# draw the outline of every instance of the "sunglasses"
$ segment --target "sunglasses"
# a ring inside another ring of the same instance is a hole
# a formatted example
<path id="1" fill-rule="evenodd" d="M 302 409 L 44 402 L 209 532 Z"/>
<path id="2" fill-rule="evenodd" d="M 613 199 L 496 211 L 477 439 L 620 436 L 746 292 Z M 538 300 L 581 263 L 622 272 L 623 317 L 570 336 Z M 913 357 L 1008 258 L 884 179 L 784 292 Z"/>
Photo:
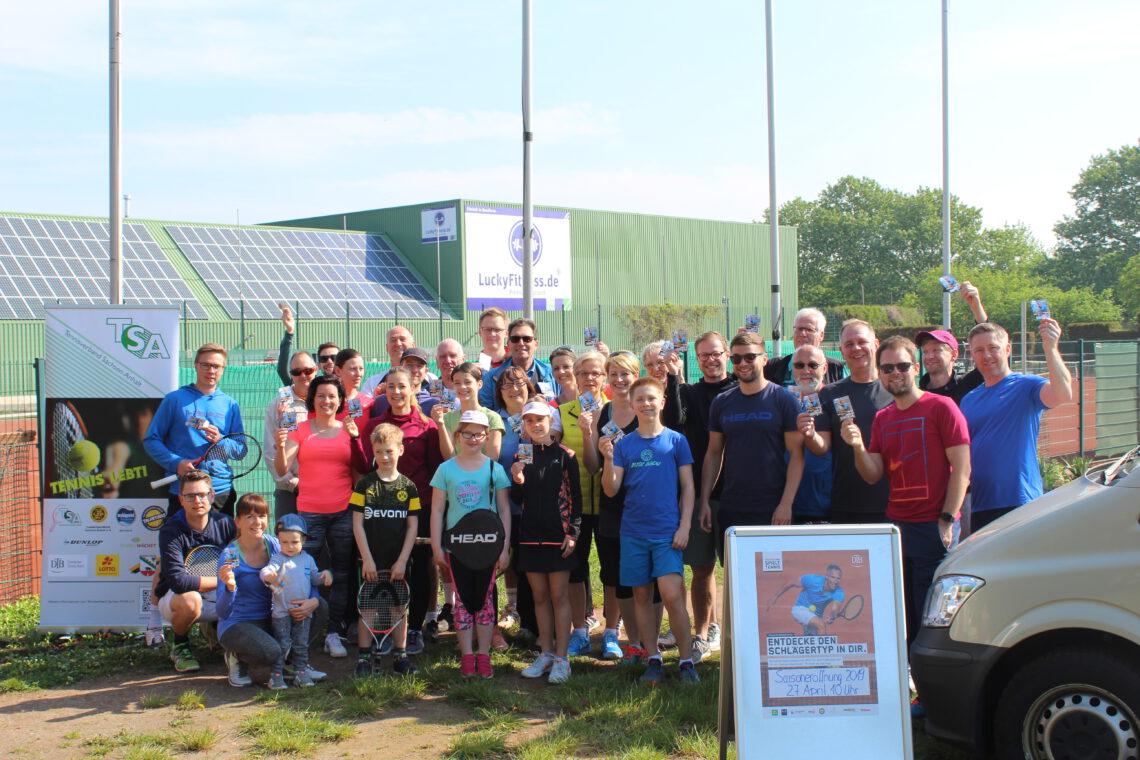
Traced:
<path id="1" fill-rule="evenodd" d="M 321 355 L 318 357 L 320 362 L 335 361 L 336 354 L 329 354 L 325 355 Z"/>
<path id="2" fill-rule="evenodd" d="M 528 344 L 536 340 L 534 336 L 524 335 L 511 335 L 509 339 L 511 343 L 520 343 L 520 342 Z"/>
<path id="3" fill-rule="evenodd" d="M 804 369 L 805 367 L 809 368 L 813 370 L 817 369 L 823 365 L 817 362 L 794 362 L 792 366 L 796 369 Z"/>
<path id="4" fill-rule="evenodd" d="M 908 362 L 879 364 L 879 370 L 882 374 L 905 373 L 909 372 L 912 367 L 916 366 L 915 363 Z"/>
<path id="5" fill-rule="evenodd" d="M 302 375 L 309 376 L 313 375 L 317 369 L 314 367 L 312 368 L 298 368 L 290 369 L 290 376 L 297 377 Z"/>
<path id="6" fill-rule="evenodd" d="M 739 364 L 743 362 L 747 362 L 750 363 L 765 355 L 764 353 L 747 353 L 745 354 L 734 354 L 730 355 L 730 359 L 733 364 Z"/>

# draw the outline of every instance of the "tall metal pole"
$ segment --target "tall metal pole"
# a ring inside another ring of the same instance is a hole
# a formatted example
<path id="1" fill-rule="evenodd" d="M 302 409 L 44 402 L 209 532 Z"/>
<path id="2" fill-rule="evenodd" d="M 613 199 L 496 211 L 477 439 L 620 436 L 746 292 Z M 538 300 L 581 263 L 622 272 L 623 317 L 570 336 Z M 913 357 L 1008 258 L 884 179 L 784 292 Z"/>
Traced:
<path id="1" fill-rule="evenodd" d="M 533 320 L 532 265 L 532 248 L 533 204 L 531 196 L 531 150 L 533 139 L 531 128 L 531 111 L 532 89 L 531 77 L 532 63 L 532 9 L 531 0 L 523 0 L 523 22 L 522 101 L 523 123 L 523 252 L 522 274 L 523 316 Z"/>
<path id="2" fill-rule="evenodd" d="M 441 283 L 441 254 L 439 212 L 435 215 L 436 233 L 437 277 L 437 312 L 439 332 L 439 343 L 443 340 L 442 296 Z"/>
<path id="3" fill-rule="evenodd" d="M 121 192 L 120 118 L 121 114 L 120 71 L 120 0 L 109 0 L 109 121 L 110 142 L 109 148 L 110 199 L 109 218 L 109 277 L 110 281 L 109 304 L 122 304 L 121 280 L 122 276 L 122 223 L 120 202 Z"/>
<path id="4" fill-rule="evenodd" d="M 943 276 L 951 275 L 951 244 L 949 170 L 948 90 L 948 0 L 942 0 L 942 130 L 943 164 L 942 219 L 942 250 Z M 947 330 L 951 330 L 951 293 L 943 292 L 943 327 Z"/>
<path id="5" fill-rule="evenodd" d="M 776 189 L 776 164 L 775 141 L 773 43 L 772 0 L 765 0 L 765 7 L 767 83 L 769 189 L 770 198 L 769 219 L 770 228 L 769 233 L 771 264 L 773 358 L 781 357 L 781 318 L 780 261 L 778 231 L 778 209 Z"/>

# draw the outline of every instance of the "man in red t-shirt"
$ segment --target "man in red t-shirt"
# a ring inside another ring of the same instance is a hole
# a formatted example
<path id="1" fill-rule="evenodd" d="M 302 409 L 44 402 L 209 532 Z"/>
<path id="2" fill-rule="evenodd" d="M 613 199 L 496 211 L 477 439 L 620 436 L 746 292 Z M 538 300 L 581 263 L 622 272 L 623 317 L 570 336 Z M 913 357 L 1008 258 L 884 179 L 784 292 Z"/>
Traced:
<path id="1" fill-rule="evenodd" d="M 870 445 L 865 447 L 859 428 L 851 421 L 844 422 L 841 436 L 854 450 L 857 470 L 868 483 L 876 483 L 886 472 L 890 488 L 887 516 L 901 531 L 908 644 L 918 632 L 922 605 L 938 565 L 959 538 L 958 518 L 970 476 L 969 432 L 964 417 L 951 399 L 920 390 L 916 382 L 921 366 L 916 345 L 902 336 L 893 336 L 881 342 L 876 357 L 880 381 L 895 401 L 878 412 L 874 418 Z"/>

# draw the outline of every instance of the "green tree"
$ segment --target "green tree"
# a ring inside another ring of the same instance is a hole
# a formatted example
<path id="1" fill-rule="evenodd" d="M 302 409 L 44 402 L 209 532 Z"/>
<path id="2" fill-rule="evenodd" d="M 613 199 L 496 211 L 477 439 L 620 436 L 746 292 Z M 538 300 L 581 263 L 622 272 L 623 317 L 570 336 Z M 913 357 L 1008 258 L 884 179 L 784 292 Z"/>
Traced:
<path id="1" fill-rule="evenodd" d="M 1121 273 L 1116 290 L 1117 295 L 1124 307 L 1125 312 L 1130 318 L 1135 320 L 1140 319 L 1140 255 L 1136 255 L 1130 259 Z"/>
<path id="2" fill-rule="evenodd" d="M 1099 291 L 1113 287 L 1126 263 L 1140 252 L 1140 144 L 1126 146 L 1094 157 L 1070 192 L 1076 204 L 1075 214 L 1067 217 L 1053 228 L 1059 239 L 1055 256 L 1043 270 L 1053 283 L 1061 287 L 1090 287 Z"/>
<path id="3" fill-rule="evenodd" d="M 643 345 L 652 341 L 671 337 L 673 331 L 683 329 L 688 331 L 690 340 L 694 340 L 701 330 L 703 322 L 722 313 L 719 307 L 711 305 L 681 305 L 670 303 L 659 304 L 626 306 L 615 309 L 614 313 L 628 331 L 636 345 Z"/>

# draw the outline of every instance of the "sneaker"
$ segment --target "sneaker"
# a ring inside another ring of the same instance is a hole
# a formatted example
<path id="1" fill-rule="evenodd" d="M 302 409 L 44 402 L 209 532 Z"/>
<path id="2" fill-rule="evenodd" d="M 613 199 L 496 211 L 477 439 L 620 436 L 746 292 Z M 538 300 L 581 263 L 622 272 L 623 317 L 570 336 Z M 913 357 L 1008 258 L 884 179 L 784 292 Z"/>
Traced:
<path id="1" fill-rule="evenodd" d="M 473 654 L 464 654 L 466 655 L 461 655 L 460 670 L 461 677 L 466 678 L 470 678 L 476 676 L 476 656 Z"/>
<path id="2" fill-rule="evenodd" d="M 520 624 L 520 619 L 514 604 L 509 604 L 504 607 L 502 615 L 498 623 L 498 627 L 505 629 L 509 629 Z"/>
<path id="3" fill-rule="evenodd" d="M 390 655 L 394 647 L 393 637 L 389 635 L 384 637 L 381 641 L 379 647 L 373 650 L 373 651 L 381 656 Z M 421 651 L 422 649 L 422 641 L 421 643 Z"/>
<path id="4" fill-rule="evenodd" d="M 718 623 L 713 622 L 708 625 L 707 639 L 706 640 L 709 645 L 710 651 L 719 651 L 721 647 L 721 630 Z"/>
<path id="5" fill-rule="evenodd" d="M 597 631 L 601 626 L 601 621 L 595 616 L 591 615 L 586 618 L 586 627 L 588 632 L 592 633 Z"/>
<path id="6" fill-rule="evenodd" d="M 670 630 L 663 634 L 658 636 L 658 645 L 659 649 L 667 649 L 675 647 L 677 643 L 676 638 L 672 631 Z"/>
<path id="7" fill-rule="evenodd" d="M 521 671 L 521 675 L 526 678 L 539 678 L 548 674 L 551 670 L 557 658 L 553 654 L 542 652 L 531 665 Z"/>
<path id="8" fill-rule="evenodd" d="M 692 652 L 691 656 L 694 663 L 700 663 L 703 658 L 709 654 L 711 650 L 708 642 L 696 635 L 692 640 Z"/>
<path id="9" fill-rule="evenodd" d="M 591 651 L 591 643 L 588 635 L 580 632 L 575 632 L 571 635 L 568 647 L 568 656 L 580 656 L 589 655 Z"/>
<path id="10" fill-rule="evenodd" d="M 285 681 L 283 673 L 272 673 L 269 677 L 267 687 L 272 690 L 283 690 L 288 688 L 288 687 Z"/>
<path id="11" fill-rule="evenodd" d="M 407 635 L 406 648 L 407 654 L 419 654 L 423 652 L 424 648 L 424 638 L 422 632 L 417 630 L 410 630 Z M 388 641 L 391 642 L 391 637 L 388 637 Z M 391 651 L 391 646 L 388 650 Z"/>
<path id="12" fill-rule="evenodd" d="M 324 681 L 327 677 L 327 673 L 320 671 L 310 666 L 304 669 L 304 674 L 314 682 L 319 682 Z"/>
<path id="13" fill-rule="evenodd" d="M 452 605 L 446 602 L 439 611 L 437 618 L 439 625 L 439 630 L 442 631 L 454 630 L 454 622 L 452 610 Z"/>
<path id="14" fill-rule="evenodd" d="M 602 643 L 602 658 L 608 660 L 621 660 L 623 656 L 622 648 L 620 645 L 617 632 L 607 632 L 603 634 Z"/>
<path id="15" fill-rule="evenodd" d="M 493 627 L 491 648 L 495 651 L 500 652 L 504 652 L 508 650 L 510 646 L 504 637 L 501 628 L 497 627 Z"/>
<path id="16" fill-rule="evenodd" d="M 434 620 L 430 620 L 425 622 L 422 629 L 423 636 L 426 641 L 434 644 L 438 642 L 439 638 L 439 626 L 438 622 Z"/>
<path id="17" fill-rule="evenodd" d="M 297 676 L 295 680 L 295 685 L 303 688 L 316 686 L 316 682 L 311 675 L 311 671 L 307 670 L 302 670 Z"/>
<path id="18" fill-rule="evenodd" d="M 200 671 L 200 665 L 189 645 L 185 643 L 176 643 L 172 645 L 170 656 L 176 671 L 180 673 L 195 672 Z"/>
<path id="19" fill-rule="evenodd" d="M 404 675 L 408 676 L 413 675 L 419 670 L 406 654 L 393 658 L 392 668 L 394 673 L 398 675 Z"/>
<path id="20" fill-rule="evenodd" d="M 571 666 L 567 658 L 560 657 L 556 657 L 547 680 L 551 684 L 559 684 L 564 683 L 569 679 L 571 672 Z"/>
<path id="21" fill-rule="evenodd" d="M 641 676 L 639 680 L 644 683 L 656 686 L 662 683 L 665 679 L 664 668 L 662 660 L 658 658 L 649 659 L 645 672 Z"/>
<path id="22" fill-rule="evenodd" d="M 698 684 L 700 679 L 694 664 L 685 663 L 680 666 L 680 679 L 683 684 Z"/>
<path id="23" fill-rule="evenodd" d="M 199 621 L 199 630 L 205 641 L 207 648 L 211 651 L 218 647 L 218 640 L 216 623 L 212 621 Z"/>
<path id="24" fill-rule="evenodd" d="M 646 651 L 640 647 L 627 644 L 621 647 L 622 654 L 621 665 L 632 666 L 640 664 L 646 656 Z"/>
<path id="25" fill-rule="evenodd" d="M 367 658 L 359 658 L 355 667 L 355 678 L 363 678 L 371 676 L 373 671 L 373 667 L 371 659 Z"/>
<path id="26" fill-rule="evenodd" d="M 253 683 L 251 678 L 248 675 L 246 665 L 239 660 L 238 657 L 227 650 L 224 654 L 224 659 L 227 669 L 228 681 L 231 686 L 238 687 L 244 687 L 249 686 Z M 282 688 L 284 688 L 284 681 L 282 676 Z"/>
<path id="27" fill-rule="evenodd" d="M 482 679 L 493 679 L 493 670 L 489 654 L 475 654 L 475 661 L 476 669 L 478 676 Z"/>
<path id="28" fill-rule="evenodd" d="M 339 635 L 335 633 L 329 633 L 326 637 L 324 645 L 324 650 L 331 658 L 343 658 L 347 656 L 347 651 Z"/>

